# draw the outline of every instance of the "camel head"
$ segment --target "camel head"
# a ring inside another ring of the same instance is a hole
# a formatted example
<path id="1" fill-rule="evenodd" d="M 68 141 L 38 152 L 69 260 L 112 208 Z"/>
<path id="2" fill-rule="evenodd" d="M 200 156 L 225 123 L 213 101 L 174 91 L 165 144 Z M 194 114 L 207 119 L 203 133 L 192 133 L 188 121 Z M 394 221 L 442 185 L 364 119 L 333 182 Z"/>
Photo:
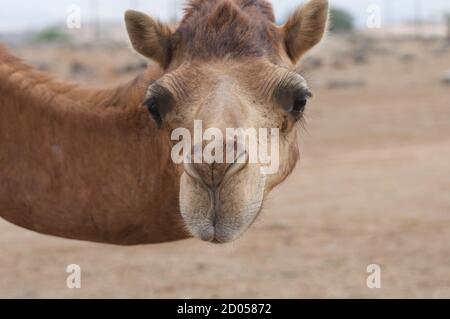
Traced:
<path id="1" fill-rule="evenodd" d="M 156 21 L 143 13 L 132 11 L 126 13 L 126 24 L 134 50 L 160 64 L 161 74 L 149 87 L 144 104 L 156 124 L 172 145 L 172 156 L 179 178 L 179 198 L 181 215 L 188 231 L 194 236 L 206 241 L 221 243 L 230 242 L 242 234 L 255 220 L 268 193 L 291 173 L 299 157 L 297 131 L 311 93 L 304 78 L 296 72 L 296 64 L 305 53 L 320 41 L 325 31 L 328 17 L 328 2 L 324 0 L 311 0 L 297 10 L 283 26 L 276 26 L 271 4 L 262 0 L 193 0 L 189 5 L 179 26 L 172 28 Z"/>

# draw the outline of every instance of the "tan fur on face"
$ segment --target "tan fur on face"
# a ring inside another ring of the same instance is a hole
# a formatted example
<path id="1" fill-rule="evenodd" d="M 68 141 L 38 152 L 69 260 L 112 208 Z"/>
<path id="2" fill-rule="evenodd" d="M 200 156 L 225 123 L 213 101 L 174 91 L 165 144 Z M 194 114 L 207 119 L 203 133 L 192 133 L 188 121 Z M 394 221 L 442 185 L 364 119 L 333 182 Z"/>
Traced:
<path id="1" fill-rule="evenodd" d="M 163 121 L 169 128 L 187 127 L 194 136 L 193 127 L 194 120 L 202 119 L 204 131 L 211 127 L 221 129 L 223 133 L 228 128 L 277 128 L 281 130 L 279 147 L 280 151 L 280 167 L 276 174 L 264 176 L 261 171 L 261 165 L 256 163 L 249 164 L 236 174 L 226 179 L 214 190 L 182 170 L 180 184 L 180 209 L 188 230 L 195 236 L 207 241 L 228 242 L 240 236 L 255 220 L 263 206 L 265 195 L 288 176 L 294 167 L 299 155 L 297 140 L 297 129 L 286 113 L 274 100 L 273 96 L 279 86 L 298 80 L 297 85 L 305 85 L 301 77 L 285 68 L 273 64 L 263 59 L 248 59 L 238 62 L 232 59 L 207 63 L 197 63 L 181 67 L 169 75 L 158 80 L 171 89 L 171 82 L 186 83 L 184 96 L 176 98 L 179 102 Z M 196 170 L 203 180 L 208 180 L 217 173 L 208 164 L 203 164 Z M 288 128 L 282 126 L 286 120 L 293 124 Z M 193 74 L 197 74 L 196 81 L 189 81 Z"/>

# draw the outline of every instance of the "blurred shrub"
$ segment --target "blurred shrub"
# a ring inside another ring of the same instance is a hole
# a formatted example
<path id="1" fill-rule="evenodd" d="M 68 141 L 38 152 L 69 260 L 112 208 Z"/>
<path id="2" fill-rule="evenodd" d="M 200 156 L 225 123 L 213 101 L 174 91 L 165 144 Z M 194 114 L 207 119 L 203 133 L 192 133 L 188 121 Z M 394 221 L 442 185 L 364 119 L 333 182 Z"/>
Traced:
<path id="1" fill-rule="evenodd" d="M 50 27 L 43 30 L 36 34 L 33 38 L 33 42 L 40 43 L 54 43 L 63 42 L 65 43 L 70 42 L 70 36 L 62 30 L 58 28 L 54 27 Z"/>
<path id="2" fill-rule="evenodd" d="M 352 31 L 354 27 L 354 20 L 351 14 L 346 11 L 342 9 L 336 8 L 331 8 L 330 12 L 331 14 L 330 27 L 330 31 L 338 33 L 339 32 L 345 32 Z"/>

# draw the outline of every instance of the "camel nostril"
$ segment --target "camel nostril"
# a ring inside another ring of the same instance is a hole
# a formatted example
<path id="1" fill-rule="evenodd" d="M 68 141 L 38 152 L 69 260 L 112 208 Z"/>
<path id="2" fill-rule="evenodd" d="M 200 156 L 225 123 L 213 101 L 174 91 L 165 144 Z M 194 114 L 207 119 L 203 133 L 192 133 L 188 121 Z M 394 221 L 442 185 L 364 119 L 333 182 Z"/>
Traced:
<path id="1" fill-rule="evenodd" d="M 211 164 L 203 163 L 193 163 L 190 161 L 185 161 L 184 165 L 184 169 L 187 174 L 191 177 L 210 189 L 214 189 L 218 187 L 224 180 L 229 178 L 237 173 L 245 167 L 248 163 L 249 159 L 248 152 L 244 150 L 236 157 L 232 163 L 219 163 L 215 162 Z"/>
<path id="2" fill-rule="evenodd" d="M 230 165 L 228 166 L 222 179 L 229 178 L 231 177 L 243 169 L 248 164 L 249 160 L 249 156 L 248 152 L 244 150 L 243 152 L 236 157 L 234 162 Z"/>
<path id="3" fill-rule="evenodd" d="M 202 180 L 202 179 L 197 170 L 194 164 L 189 162 L 185 162 L 184 165 L 184 169 L 187 174 L 193 178 L 197 180 Z"/>

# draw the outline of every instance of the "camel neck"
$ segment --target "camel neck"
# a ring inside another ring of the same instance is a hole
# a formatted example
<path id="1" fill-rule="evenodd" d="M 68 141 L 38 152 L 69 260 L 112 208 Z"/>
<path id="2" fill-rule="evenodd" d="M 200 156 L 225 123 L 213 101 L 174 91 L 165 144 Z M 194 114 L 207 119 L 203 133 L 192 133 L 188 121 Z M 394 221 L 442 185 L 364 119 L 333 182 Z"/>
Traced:
<path id="1" fill-rule="evenodd" d="M 146 87 L 151 80 L 152 70 L 123 85 L 114 88 L 98 89 L 83 88 L 76 85 L 59 82 L 47 75 L 30 67 L 0 48 L 0 217 L 20 226 L 42 233 L 70 238 L 117 244 L 139 244 L 174 240 L 186 237 L 178 210 L 178 178 L 174 165 L 170 160 L 170 148 L 167 138 L 151 119 L 146 109 L 141 106 L 145 96 Z"/>
<path id="2" fill-rule="evenodd" d="M 10 54 L 5 48 L 0 45 L 0 91 L 4 92 L 10 96 L 27 100 L 32 105 L 50 108 L 55 108 L 56 112 L 62 111 L 79 112 L 85 113 L 91 111 L 94 115 L 103 111 L 113 111 L 120 112 L 139 108 L 142 104 L 148 85 L 157 77 L 161 70 L 150 69 L 131 80 L 123 84 L 109 88 L 89 88 L 81 86 L 77 84 L 57 80 L 47 74 L 32 67 Z"/>

